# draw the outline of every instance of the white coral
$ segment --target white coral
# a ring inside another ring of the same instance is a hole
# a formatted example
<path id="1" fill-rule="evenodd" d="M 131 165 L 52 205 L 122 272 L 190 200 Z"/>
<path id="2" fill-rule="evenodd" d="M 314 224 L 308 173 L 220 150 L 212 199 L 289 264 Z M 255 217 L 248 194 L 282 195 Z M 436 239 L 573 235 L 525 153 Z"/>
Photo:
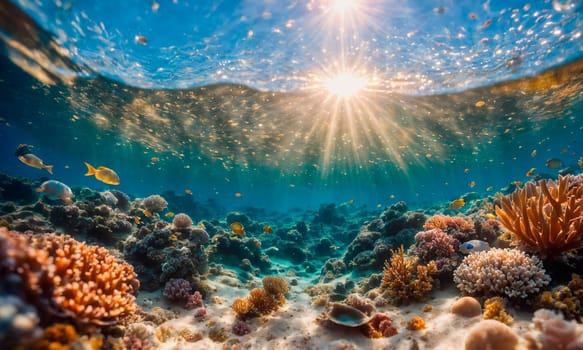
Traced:
<path id="1" fill-rule="evenodd" d="M 539 259 L 535 257 L 530 257 L 520 250 L 514 249 L 499 249 L 495 248 L 488 251 L 477 252 L 466 256 L 454 273 L 454 281 L 461 292 L 468 295 L 477 296 L 505 296 L 512 299 L 525 299 L 538 293 L 542 287 L 546 286 L 550 282 L 550 278 L 545 272 Z"/>
<path id="2" fill-rule="evenodd" d="M 574 350 L 583 348 L 583 328 L 575 322 L 564 320 L 563 315 L 547 309 L 539 309 L 534 313 L 533 322 L 536 332 L 528 333 L 525 337 L 527 341 L 527 348 L 539 350 L 549 349 L 558 350 Z"/>

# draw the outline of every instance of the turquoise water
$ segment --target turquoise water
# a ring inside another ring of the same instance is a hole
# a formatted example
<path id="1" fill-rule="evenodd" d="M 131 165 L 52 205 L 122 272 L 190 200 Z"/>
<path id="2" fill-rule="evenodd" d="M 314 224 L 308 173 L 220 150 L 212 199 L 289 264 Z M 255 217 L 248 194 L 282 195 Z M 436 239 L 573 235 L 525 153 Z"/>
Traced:
<path id="1" fill-rule="evenodd" d="M 356 2 L 347 11 L 335 2 L 291 2 L 287 7 L 249 2 L 180 2 L 145 6 L 140 2 L 86 4 L 40 1 L 3 4 L 4 53 L 0 65 L 0 108 L 2 147 L 1 172 L 36 179 L 50 174 L 22 164 L 12 155 L 19 143 L 34 145 L 33 152 L 55 168 L 53 178 L 73 186 L 113 188 L 85 175 L 84 162 L 113 168 L 122 179 L 117 189 L 139 197 L 170 190 L 180 194 L 191 189 L 195 201 L 213 200 L 226 208 L 255 207 L 285 210 L 292 207 L 311 208 L 330 202 L 383 207 L 403 199 L 413 207 L 449 202 L 468 192 L 484 193 L 499 190 L 514 181 L 526 181 L 529 168 L 542 177 L 555 177 L 559 171 L 578 172 L 577 160 L 583 155 L 581 119 L 581 9 L 577 2 L 536 2 L 529 5 L 501 2 L 449 4 L 430 1 L 408 6 L 377 2 Z M 339 96 L 326 80 L 346 71 L 367 81 L 359 92 L 349 97 Z M 560 158 L 564 165 L 551 169 L 544 164 L 549 159 Z M 535 76 L 521 86 L 511 82 Z M 538 79 L 537 75 L 554 70 L 558 72 Z"/>

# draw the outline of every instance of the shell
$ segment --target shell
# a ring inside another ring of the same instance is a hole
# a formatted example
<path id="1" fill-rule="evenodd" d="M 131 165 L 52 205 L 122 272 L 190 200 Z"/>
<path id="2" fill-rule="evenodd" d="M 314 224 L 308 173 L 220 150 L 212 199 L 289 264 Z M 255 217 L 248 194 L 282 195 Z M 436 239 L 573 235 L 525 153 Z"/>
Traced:
<path id="1" fill-rule="evenodd" d="M 333 303 L 332 306 L 327 315 L 329 320 L 335 324 L 347 327 L 358 327 L 363 325 L 369 322 L 371 318 L 359 310 L 353 307 L 340 303 Z"/>

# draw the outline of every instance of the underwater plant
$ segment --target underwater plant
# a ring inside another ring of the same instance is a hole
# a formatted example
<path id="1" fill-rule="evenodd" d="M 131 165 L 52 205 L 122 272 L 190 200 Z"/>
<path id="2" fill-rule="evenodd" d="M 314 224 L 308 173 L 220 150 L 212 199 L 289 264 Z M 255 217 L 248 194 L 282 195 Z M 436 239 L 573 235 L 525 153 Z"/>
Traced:
<path id="1" fill-rule="evenodd" d="M 424 300 L 432 289 L 433 276 L 437 271 L 436 263 L 432 261 L 425 265 L 420 265 L 417 258 L 407 257 L 405 255 L 403 246 L 400 246 L 397 251 L 391 250 L 392 255 L 390 262 L 386 260 L 381 284 L 381 288 L 387 291 L 393 303 L 398 304 L 409 303 L 411 300 L 418 301 Z"/>
<path id="2" fill-rule="evenodd" d="M 530 251 L 535 252 L 547 257 L 583 247 L 583 187 L 575 176 L 568 176 L 559 176 L 558 182 L 541 180 L 537 183 L 528 182 L 523 188 L 518 188 L 511 195 L 500 198 L 501 206 L 496 208 L 496 213 L 505 228 L 513 234 L 520 244 Z"/>

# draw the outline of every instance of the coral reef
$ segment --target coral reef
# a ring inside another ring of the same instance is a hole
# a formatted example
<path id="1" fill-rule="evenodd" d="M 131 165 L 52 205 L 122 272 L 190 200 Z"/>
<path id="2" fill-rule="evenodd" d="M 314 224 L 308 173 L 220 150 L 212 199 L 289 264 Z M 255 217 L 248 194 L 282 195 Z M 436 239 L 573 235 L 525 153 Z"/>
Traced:
<path id="1" fill-rule="evenodd" d="M 157 213 L 163 211 L 168 206 L 168 202 L 165 199 L 159 195 L 154 194 L 156 195 L 151 195 L 144 199 L 143 198 L 142 205 L 143 207 L 153 213 Z"/>
<path id="2" fill-rule="evenodd" d="M 452 256 L 458 249 L 460 242 L 456 239 L 453 238 L 440 229 L 436 228 L 420 232 L 415 235 L 415 253 L 420 259 L 421 263 L 427 263 L 434 260 L 439 270 L 453 270 L 454 267 L 451 261 Z"/>
<path id="3" fill-rule="evenodd" d="M 475 298 L 466 296 L 459 299 L 454 302 L 451 308 L 451 313 L 459 316 L 466 317 L 473 317 L 478 316 L 482 314 L 482 309 L 479 301 Z"/>
<path id="4" fill-rule="evenodd" d="M 538 253 L 545 257 L 552 256 L 575 249 L 583 247 L 583 185 L 571 186 L 570 182 L 575 182 L 576 177 L 570 175 L 566 176 L 559 176 L 558 182 L 541 180 L 537 183 L 528 182 L 522 189 L 517 189 L 509 196 L 501 197 L 501 206 L 496 208 L 496 212 L 500 220 L 506 229 L 513 233 L 519 244 L 530 251 Z"/>
<path id="5" fill-rule="evenodd" d="M 493 298 L 486 299 L 484 303 L 484 319 L 491 319 L 499 321 L 509 326 L 511 326 L 514 322 L 514 318 L 509 314 L 505 308 L 505 301 L 500 297 L 491 297 Z"/>
<path id="6" fill-rule="evenodd" d="M 235 320 L 232 326 L 232 333 L 238 336 L 242 336 L 251 333 L 252 330 L 250 325 L 247 323 L 241 320 L 237 319 L 238 320 Z"/>
<path id="7" fill-rule="evenodd" d="M 421 330 L 426 328 L 426 324 L 424 319 L 422 317 L 416 316 L 407 322 L 407 329 L 417 331 L 417 330 Z"/>
<path id="8" fill-rule="evenodd" d="M 545 291 L 541 296 L 539 302 L 540 306 L 550 309 L 559 310 L 567 320 L 577 320 L 577 322 L 583 323 L 583 278 L 577 274 L 573 274 L 570 282 L 565 286 L 557 286 L 551 291 Z"/>
<path id="9" fill-rule="evenodd" d="M 256 288 L 250 291 L 250 295 L 246 299 L 242 298 L 235 299 L 232 305 L 232 309 L 241 317 L 252 317 L 258 315 L 266 315 L 276 310 L 286 302 L 284 294 L 288 291 L 289 287 L 286 281 L 279 277 L 272 276 L 268 276 L 263 279 L 263 288 Z"/>
<path id="10" fill-rule="evenodd" d="M 86 245 L 67 236 L 51 234 L 43 235 L 20 234 L 0 227 L 0 268 L 4 275 L 17 274 L 22 279 L 24 296 L 32 302 L 36 301 L 37 307 L 54 304 L 67 316 L 73 317 L 78 323 L 89 323 L 100 325 L 115 323 L 121 318 L 132 314 L 138 311 L 134 295 L 139 287 L 139 282 L 132 266 L 124 262 L 119 261 L 104 248 Z M 46 295 L 50 295 L 50 301 L 41 301 Z"/>
<path id="11" fill-rule="evenodd" d="M 524 336 L 527 342 L 527 349 L 532 350 L 542 350 L 551 349 L 558 350 L 583 349 L 583 332 L 577 328 L 577 324 L 573 321 L 565 321 L 562 315 L 546 309 L 540 309 L 534 312 L 533 321 L 535 332 L 528 333 Z"/>
<path id="12" fill-rule="evenodd" d="M 482 320 L 471 328 L 465 339 L 464 346 L 464 350 L 481 350 L 485 349 L 508 350 L 515 350 L 517 347 L 519 342 L 519 338 L 510 327 L 498 321 L 492 320 Z"/>
<path id="13" fill-rule="evenodd" d="M 436 215 L 431 217 L 427 220 L 423 226 L 426 230 L 439 229 L 447 233 L 451 234 L 455 232 L 470 232 L 474 230 L 474 226 L 473 222 L 464 218 L 460 217 L 455 217 L 439 215 Z"/>
<path id="14" fill-rule="evenodd" d="M 166 298 L 172 301 L 178 301 L 183 302 L 187 300 L 191 294 L 192 287 L 189 281 L 181 278 L 174 278 L 167 281 L 164 287 L 163 294 Z"/>
<path id="15" fill-rule="evenodd" d="M 187 229 L 191 227 L 193 223 L 192 219 L 186 214 L 182 213 L 179 213 L 174 216 L 172 224 L 174 229 L 178 230 Z"/>
<path id="16" fill-rule="evenodd" d="M 285 295 L 289 289 L 289 285 L 286 280 L 278 276 L 268 276 L 262 279 L 262 283 L 263 287 L 268 294 L 276 297 L 281 295 Z"/>
<path id="17" fill-rule="evenodd" d="M 432 284 L 433 280 L 432 275 L 437 272 L 437 266 L 433 261 L 424 266 L 418 263 L 417 258 L 409 257 L 405 257 L 403 246 L 400 246 L 397 251 L 392 251 L 392 255 L 390 262 L 386 262 L 384 267 L 381 288 L 387 291 L 393 303 L 398 305 L 412 301 L 420 301 L 425 299 L 433 287 Z"/>
<path id="18" fill-rule="evenodd" d="M 248 259 L 251 263 L 253 267 L 258 268 L 263 271 L 269 271 L 271 264 L 269 257 L 261 251 L 261 242 L 256 238 L 236 235 L 220 230 L 214 235 L 207 251 L 209 258 L 216 262 L 220 262 L 232 266 L 239 266 L 242 259 Z"/>
<path id="19" fill-rule="evenodd" d="M 460 265 L 454 272 L 454 281 L 461 292 L 466 295 L 487 297 L 496 296 L 503 296 L 513 300 L 521 300 L 525 301 L 529 298 L 538 294 L 542 288 L 550 282 L 550 277 L 546 274 L 539 259 L 527 256 L 524 252 L 514 249 L 502 249 L 494 248 L 488 251 L 477 252 L 466 256 Z"/>

